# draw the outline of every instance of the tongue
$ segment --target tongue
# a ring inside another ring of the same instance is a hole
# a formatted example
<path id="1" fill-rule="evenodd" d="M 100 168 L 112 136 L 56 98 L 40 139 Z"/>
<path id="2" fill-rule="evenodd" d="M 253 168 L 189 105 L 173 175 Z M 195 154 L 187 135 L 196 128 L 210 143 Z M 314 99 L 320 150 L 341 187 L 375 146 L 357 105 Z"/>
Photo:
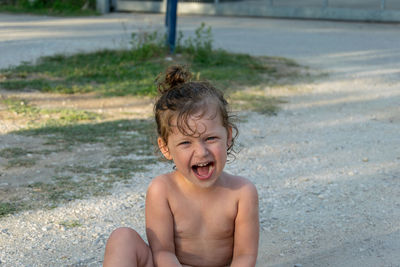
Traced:
<path id="1" fill-rule="evenodd" d="M 209 167 L 208 165 L 203 167 L 198 166 L 197 169 L 198 174 L 201 176 L 207 176 L 209 171 Z"/>

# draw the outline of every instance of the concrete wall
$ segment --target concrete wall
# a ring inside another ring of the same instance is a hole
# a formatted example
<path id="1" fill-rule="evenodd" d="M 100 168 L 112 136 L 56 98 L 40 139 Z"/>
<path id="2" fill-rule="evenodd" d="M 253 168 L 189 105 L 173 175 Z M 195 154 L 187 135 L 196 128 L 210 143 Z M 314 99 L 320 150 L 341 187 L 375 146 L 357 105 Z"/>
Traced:
<path id="1" fill-rule="evenodd" d="M 96 9 L 98 12 L 103 14 L 111 12 L 110 11 L 110 1 L 108 0 L 96 0 Z"/>
<path id="2" fill-rule="evenodd" d="M 215 0 L 217 3 L 201 3 L 179 2 L 178 7 L 178 14 L 185 14 L 223 15 L 234 16 L 276 17 L 285 18 L 295 18 L 318 19 L 366 21 L 391 22 L 400 22 L 400 0 L 395 1 L 391 0 L 301 0 L 265 0 L 225 2 L 219 2 Z M 165 12 L 166 0 L 162 2 L 121 0 L 117 0 L 117 5 L 116 10 L 121 11 Z"/>

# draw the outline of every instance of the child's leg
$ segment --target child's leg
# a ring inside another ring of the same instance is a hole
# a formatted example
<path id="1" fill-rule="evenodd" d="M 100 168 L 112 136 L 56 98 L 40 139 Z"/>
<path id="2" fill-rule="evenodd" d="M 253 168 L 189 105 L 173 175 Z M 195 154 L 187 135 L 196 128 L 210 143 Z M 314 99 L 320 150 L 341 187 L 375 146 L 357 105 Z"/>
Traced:
<path id="1" fill-rule="evenodd" d="M 129 266 L 146 267 L 154 267 L 153 263 L 151 250 L 148 246 L 136 231 L 130 228 L 124 228 L 119 228 L 113 231 L 108 240 L 106 246 L 103 265 L 105 267 L 109 266 L 116 267 L 125 267 Z"/>

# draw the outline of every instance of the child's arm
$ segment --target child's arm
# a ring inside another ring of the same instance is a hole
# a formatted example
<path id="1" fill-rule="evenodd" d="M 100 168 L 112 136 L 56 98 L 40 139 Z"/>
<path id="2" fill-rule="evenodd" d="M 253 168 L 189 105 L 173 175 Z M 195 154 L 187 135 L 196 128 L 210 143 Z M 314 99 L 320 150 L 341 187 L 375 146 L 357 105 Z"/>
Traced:
<path id="1" fill-rule="evenodd" d="M 147 192 L 146 201 L 146 232 L 148 240 L 153 256 L 155 266 L 181 266 L 175 254 L 174 236 L 173 229 L 173 218 L 167 199 L 167 187 L 166 182 L 159 178 L 155 178 L 150 185 Z"/>
<path id="2" fill-rule="evenodd" d="M 235 222 L 234 245 L 233 258 L 231 267 L 238 266 L 242 267 L 249 266 L 255 267 L 258 252 L 259 232 L 258 196 L 255 186 L 249 182 L 247 182 L 240 191 L 237 216 Z"/>

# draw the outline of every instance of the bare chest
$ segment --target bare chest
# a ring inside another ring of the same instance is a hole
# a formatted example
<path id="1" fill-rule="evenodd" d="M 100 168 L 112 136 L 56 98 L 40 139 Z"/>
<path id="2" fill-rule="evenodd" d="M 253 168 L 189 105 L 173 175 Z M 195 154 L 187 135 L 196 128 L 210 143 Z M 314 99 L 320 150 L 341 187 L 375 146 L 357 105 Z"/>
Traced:
<path id="1" fill-rule="evenodd" d="M 183 239 L 216 240 L 229 239 L 233 237 L 235 220 L 237 211 L 237 206 L 234 201 L 224 201 L 221 199 L 217 198 L 213 199 L 193 200 L 189 199 L 175 199 L 171 204 L 171 210 L 173 214 L 174 222 L 174 232 L 175 238 Z"/>

